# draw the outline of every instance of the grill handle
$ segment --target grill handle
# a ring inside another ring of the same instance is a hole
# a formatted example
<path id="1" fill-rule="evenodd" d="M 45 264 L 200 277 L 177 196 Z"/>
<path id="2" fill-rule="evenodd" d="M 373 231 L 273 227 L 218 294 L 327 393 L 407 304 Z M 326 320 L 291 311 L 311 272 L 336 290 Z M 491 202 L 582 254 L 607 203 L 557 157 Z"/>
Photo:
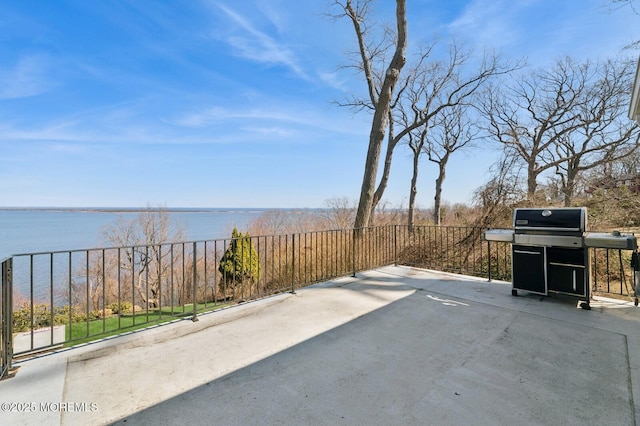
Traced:
<path id="1" fill-rule="evenodd" d="M 578 228 L 551 227 L 533 227 L 517 226 L 516 225 L 515 230 L 520 231 L 540 231 L 563 232 L 582 232 L 582 229 Z"/>

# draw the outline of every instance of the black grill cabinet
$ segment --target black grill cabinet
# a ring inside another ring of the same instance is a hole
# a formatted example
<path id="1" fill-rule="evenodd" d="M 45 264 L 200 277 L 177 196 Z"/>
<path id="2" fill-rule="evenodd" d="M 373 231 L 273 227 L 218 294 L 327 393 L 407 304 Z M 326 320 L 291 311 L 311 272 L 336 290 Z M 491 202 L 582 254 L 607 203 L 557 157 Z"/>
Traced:
<path id="1" fill-rule="evenodd" d="M 488 241 L 512 242 L 512 294 L 517 297 L 519 289 L 536 294 L 562 293 L 582 299 L 581 308 L 590 309 L 590 265 L 589 248 L 631 249 L 636 250 L 637 246 L 636 239 L 633 235 L 623 235 L 617 232 L 611 233 L 586 232 L 587 224 L 587 209 L 583 207 L 576 208 L 516 208 L 513 214 L 513 230 L 499 229 L 485 231 L 484 238 Z"/>

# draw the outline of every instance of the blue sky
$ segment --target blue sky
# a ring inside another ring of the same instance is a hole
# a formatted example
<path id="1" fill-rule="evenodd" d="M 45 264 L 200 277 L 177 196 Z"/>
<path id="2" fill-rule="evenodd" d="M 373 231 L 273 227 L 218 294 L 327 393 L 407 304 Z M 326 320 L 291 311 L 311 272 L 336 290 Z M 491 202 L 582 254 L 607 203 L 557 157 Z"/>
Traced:
<path id="1" fill-rule="evenodd" d="M 130 206 L 163 205 L 171 207 L 323 207 L 328 198 L 345 197 L 356 203 L 359 193 L 368 141 L 370 115 L 357 114 L 334 103 L 365 91 L 362 77 L 340 66 L 347 63 L 345 53 L 356 46 L 353 31 L 347 22 L 327 19 L 331 1 L 249 0 L 122 0 L 118 1 L 54 0 L 0 0 L 0 206 Z M 408 0 L 409 52 L 438 38 L 443 48 L 452 37 L 477 50 L 496 49 L 506 58 L 526 56 L 531 67 L 545 66 L 564 55 L 591 60 L 619 55 L 621 47 L 640 37 L 640 17 L 627 8 L 611 11 L 603 0 Z M 485 141 L 476 150 L 452 157 L 443 197 L 450 202 L 465 202 L 484 181 L 498 151 Z M 411 166 L 407 148 L 398 148 L 385 200 L 394 205 L 407 204 Z M 433 202 L 434 165 L 423 162 L 417 203 L 426 208 Z M 391 18 L 395 1 L 375 1 L 380 20 Z"/>

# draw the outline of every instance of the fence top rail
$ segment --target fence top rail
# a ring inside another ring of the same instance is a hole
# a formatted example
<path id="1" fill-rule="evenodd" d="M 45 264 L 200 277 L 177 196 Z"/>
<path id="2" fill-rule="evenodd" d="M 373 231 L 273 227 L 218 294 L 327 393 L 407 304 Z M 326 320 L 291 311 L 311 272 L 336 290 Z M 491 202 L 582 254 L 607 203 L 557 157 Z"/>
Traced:
<path id="1" fill-rule="evenodd" d="M 92 247 L 72 249 L 34 252 L 17 253 L 7 257 L 6 260 L 15 257 L 40 256 L 55 254 L 66 254 L 106 250 L 139 249 L 147 247 L 162 246 L 173 246 L 219 242 L 228 242 L 241 239 L 229 237 L 227 238 L 189 240 L 160 242 L 145 244 L 139 244 L 119 246 L 112 246 Z M 333 230 L 312 231 L 295 233 L 250 236 L 251 239 L 292 236 L 293 235 L 300 235 L 312 233 L 326 233 L 342 231 L 350 231 L 350 229 L 337 229 Z"/>
<path id="2" fill-rule="evenodd" d="M 47 251 L 31 252 L 26 252 L 13 254 L 0 261 L 0 263 L 12 258 L 21 257 L 68 254 L 106 250 L 139 249 L 147 247 L 162 246 L 196 244 L 219 242 L 230 242 L 238 238 L 227 237 L 229 238 L 204 239 L 177 241 L 170 241 L 147 244 L 139 244 L 120 246 L 110 246 L 94 247 Z M 294 232 L 281 234 L 259 235 L 250 235 L 251 239 L 268 238 L 287 237 L 299 235 L 322 233 L 349 232 L 353 232 L 366 230 L 392 228 L 406 228 L 408 225 L 397 225 L 390 224 L 385 225 L 356 228 L 341 228 L 321 230 Z M 484 227 L 466 226 L 414 225 L 413 228 L 448 228 L 463 229 L 474 228 L 484 230 Z"/>

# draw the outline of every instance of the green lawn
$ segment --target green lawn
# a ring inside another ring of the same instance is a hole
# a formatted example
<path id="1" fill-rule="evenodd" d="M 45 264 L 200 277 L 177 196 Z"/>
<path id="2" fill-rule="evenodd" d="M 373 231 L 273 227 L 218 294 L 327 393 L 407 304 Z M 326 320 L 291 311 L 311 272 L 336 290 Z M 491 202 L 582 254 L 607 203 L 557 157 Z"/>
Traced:
<path id="1" fill-rule="evenodd" d="M 186 304 L 183 311 L 183 306 L 175 307 L 164 307 L 157 309 L 127 314 L 115 315 L 102 319 L 93 320 L 88 322 L 82 322 L 67 324 L 66 331 L 66 338 L 67 342 L 64 346 L 71 346 L 144 328 L 176 320 L 180 318 L 189 317 L 193 315 L 193 304 Z M 230 303 L 219 303 L 215 304 L 211 303 L 203 304 L 197 304 L 197 312 L 200 313 L 216 310 L 230 305 Z"/>

